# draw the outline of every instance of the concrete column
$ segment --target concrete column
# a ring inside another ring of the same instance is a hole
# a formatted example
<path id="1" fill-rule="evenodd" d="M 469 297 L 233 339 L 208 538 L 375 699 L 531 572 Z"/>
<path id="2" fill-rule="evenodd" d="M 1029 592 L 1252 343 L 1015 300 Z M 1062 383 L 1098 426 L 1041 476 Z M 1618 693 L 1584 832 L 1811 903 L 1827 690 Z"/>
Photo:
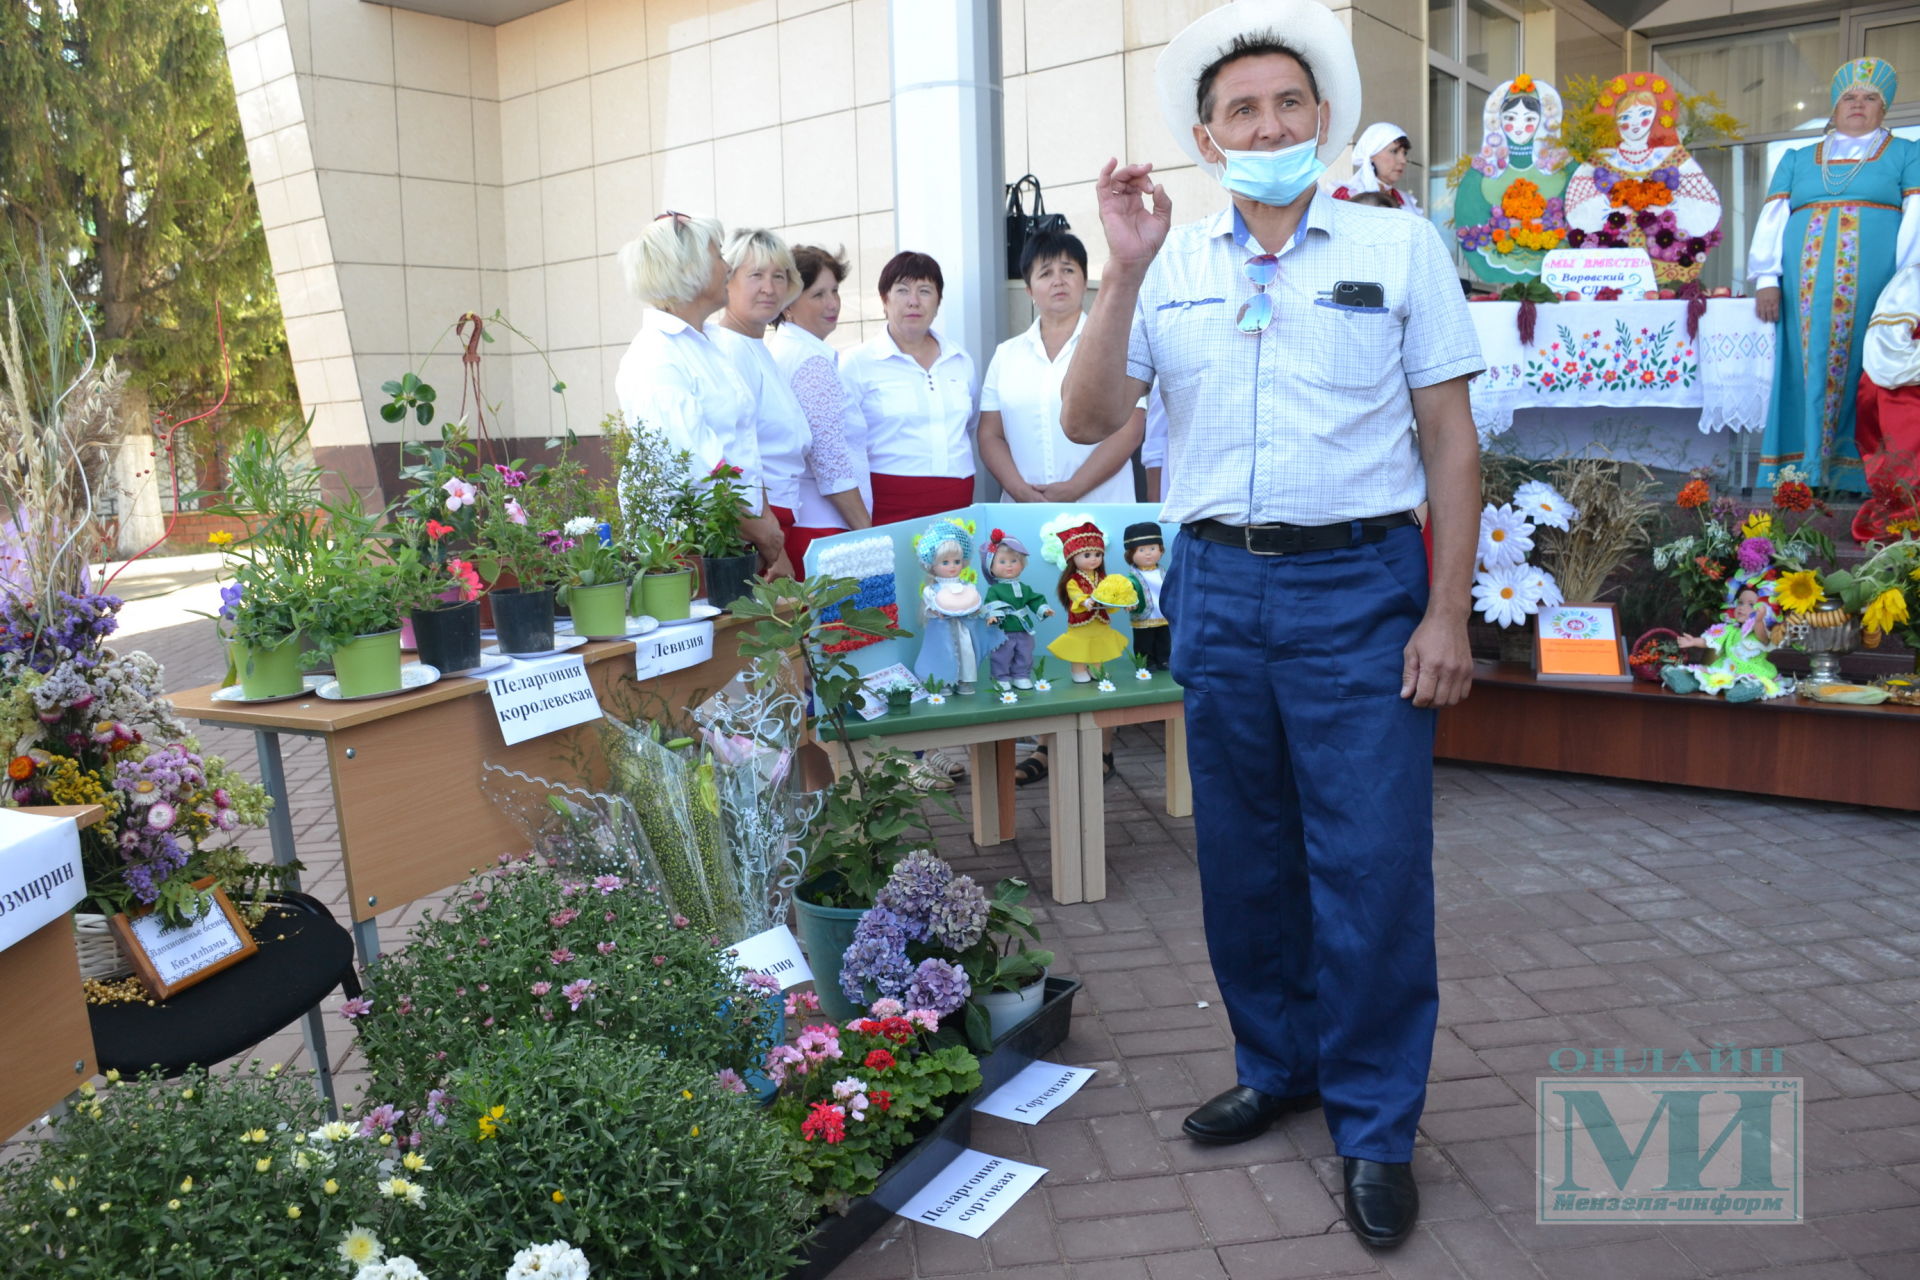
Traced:
<path id="1" fill-rule="evenodd" d="M 1004 170 L 999 0 L 889 0 L 893 135 L 895 242 L 899 249 L 927 252 L 940 263 L 946 284 L 937 328 L 974 358 L 980 376 L 1004 332 Z"/>

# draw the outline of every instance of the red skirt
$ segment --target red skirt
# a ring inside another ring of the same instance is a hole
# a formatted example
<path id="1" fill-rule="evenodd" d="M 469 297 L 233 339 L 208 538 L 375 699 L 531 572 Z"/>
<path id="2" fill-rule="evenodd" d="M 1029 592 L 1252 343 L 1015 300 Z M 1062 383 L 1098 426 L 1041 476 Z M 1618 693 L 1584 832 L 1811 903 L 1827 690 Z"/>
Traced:
<path id="1" fill-rule="evenodd" d="M 922 477 L 875 474 L 871 476 L 873 495 L 873 523 L 879 525 L 920 519 L 966 507 L 973 502 L 974 482 L 972 477 Z"/>
<path id="2" fill-rule="evenodd" d="M 1888 525 L 1898 523 L 1904 527 L 1920 517 L 1920 421 L 1920 386 L 1882 389 L 1863 373 L 1859 382 L 1856 404 L 1855 437 L 1871 496 L 1859 507 L 1852 524 L 1853 537 L 1860 542 L 1888 540 L 1900 535 Z"/>
<path id="3" fill-rule="evenodd" d="M 797 576 L 806 576 L 802 558 L 813 540 L 847 532 L 847 528 L 821 527 L 803 527 L 797 525 L 786 531 L 786 549 Z"/>

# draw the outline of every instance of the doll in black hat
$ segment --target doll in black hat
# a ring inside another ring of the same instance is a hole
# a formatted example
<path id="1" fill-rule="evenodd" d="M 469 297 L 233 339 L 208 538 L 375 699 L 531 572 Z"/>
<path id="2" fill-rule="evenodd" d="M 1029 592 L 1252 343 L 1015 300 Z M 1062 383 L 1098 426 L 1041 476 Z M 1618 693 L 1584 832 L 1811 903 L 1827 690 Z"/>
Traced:
<path id="1" fill-rule="evenodd" d="M 1149 670 L 1165 671 L 1170 661 L 1170 638 L 1169 621 L 1163 610 L 1161 600 L 1164 572 L 1159 566 L 1166 550 L 1158 523 L 1144 522 L 1127 525 L 1123 539 L 1124 559 L 1129 567 L 1140 602 L 1132 613 L 1133 649 L 1144 659 Z"/>

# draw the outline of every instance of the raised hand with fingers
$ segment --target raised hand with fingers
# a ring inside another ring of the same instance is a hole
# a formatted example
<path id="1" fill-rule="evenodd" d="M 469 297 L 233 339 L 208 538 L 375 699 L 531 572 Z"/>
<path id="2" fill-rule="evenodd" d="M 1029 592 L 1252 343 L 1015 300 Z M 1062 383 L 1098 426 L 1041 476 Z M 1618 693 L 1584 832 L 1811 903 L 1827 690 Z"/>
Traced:
<path id="1" fill-rule="evenodd" d="M 1131 164 L 1120 168 L 1116 159 L 1109 159 L 1096 182 L 1099 212 L 1111 258 L 1117 263 L 1143 269 L 1159 251 L 1172 224 L 1172 203 L 1164 188 L 1150 179 L 1152 164 Z"/>

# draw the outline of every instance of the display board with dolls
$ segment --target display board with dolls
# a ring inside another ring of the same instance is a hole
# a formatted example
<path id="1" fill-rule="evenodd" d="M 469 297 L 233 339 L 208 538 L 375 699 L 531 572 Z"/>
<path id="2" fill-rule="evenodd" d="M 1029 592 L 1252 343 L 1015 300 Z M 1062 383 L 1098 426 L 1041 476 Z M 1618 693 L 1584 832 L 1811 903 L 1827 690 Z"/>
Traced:
<path id="1" fill-rule="evenodd" d="M 1653 262 L 1655 277 L 1662 286 L 1677 286 L 1697 281 L 1708 255 L 1720 241 L 1721 202 L 1717 190 L 1680 138 L 1681 95 L 1665 77 L 1640 71 L 1604 83 L 1592 110 L 1604 120 L 1609 141 L 1578 166 L 1565 190 L 1565 212 L 1569 247 L 1645 248 Z"/>

